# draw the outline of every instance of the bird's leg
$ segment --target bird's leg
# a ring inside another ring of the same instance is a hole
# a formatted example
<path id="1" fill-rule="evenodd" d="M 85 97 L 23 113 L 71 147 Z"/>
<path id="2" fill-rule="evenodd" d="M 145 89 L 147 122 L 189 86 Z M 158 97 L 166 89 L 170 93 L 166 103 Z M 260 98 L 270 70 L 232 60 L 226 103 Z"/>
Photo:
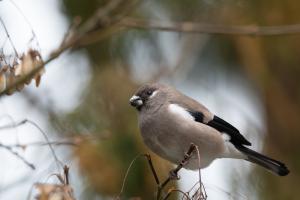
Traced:
<path id="1" fill-rule="evenodd" d="M 186 165 L 187 165 L 192 155 L 192 154 L 196 149 L 195 145 L 193 144 L 191 144 L 189 150 L 185 153 L 184 158 L 175 169 L 174 169 L 169 172 L 169 176 L 171 180 L 179 180 L 180 178 L 179 174 L 178 176 L 178 171 Z"/>
<path id="2" fill-rule="evenodd" d="M 157 200 L 159 200 L 161 195 L 161 192 L 168 183 L 172 180 L 179 180 L 180 177 L 178 175 L 179 170 L 181 170 L 188 162 L 191 157 L 193 152 L 196 150 L 196 147 L 192 142 L 187 152 L 185 153 L 184 158 L 178 165 L 176 168 L 170 171 L 169 176 L 160 186 L 159 184 L 157 196 Z"/>

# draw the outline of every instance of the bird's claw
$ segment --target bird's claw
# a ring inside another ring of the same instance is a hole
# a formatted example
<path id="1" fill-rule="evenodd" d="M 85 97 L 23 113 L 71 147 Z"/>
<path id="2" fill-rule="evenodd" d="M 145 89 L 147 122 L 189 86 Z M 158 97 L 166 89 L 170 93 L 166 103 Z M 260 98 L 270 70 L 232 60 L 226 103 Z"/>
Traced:
<path id="1" fill-rule="evenodd" d="M 177 174 L 178 173 L 173 170 L 172 169 L 169 173 L 169 175 L 170 179 L 175 180 L 179 180 L 180 178 L 181 177 Z"/>

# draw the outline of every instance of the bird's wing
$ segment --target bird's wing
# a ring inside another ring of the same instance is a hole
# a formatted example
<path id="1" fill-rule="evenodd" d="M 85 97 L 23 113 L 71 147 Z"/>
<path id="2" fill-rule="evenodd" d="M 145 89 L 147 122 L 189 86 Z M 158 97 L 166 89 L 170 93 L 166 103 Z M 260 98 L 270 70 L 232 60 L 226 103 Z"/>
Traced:
<path id="1" fill-rule="evenodd" d="M 176 94 L 177 95 L 172 98 L 176 100 L 170 101 L 171 104 L 176 104 L 183 108 L 191 114 L 196 122 L 202 123 L 214 128 L 219 131 L 219 132 L 228 134 L 230 136 L 230 140 L 229 140 L 234 146 L 246 145 L 250 146 L 252 144 L 239 132 L 240 131 L 224 120 L 211 113 L 205 106 L 191 98 L 187 96 L 180 93 L 176 93 Z"/>
<path id="2" fill-rule="evenodd" d="M 203 123 L 209 126 L 214 128 L 220 132 L 223 132 L 229 135 L 230 137 L 230 142 L 235 145 L 251 145 L 251 143 L 240 133 L 238 129 L 237 129 L 233 126 L 224 120 L 215 115 L 214 115 L 212 120 L 208 121 L 207 124 L 204 120 L 205 116 L 202 112 L 199 111 L 187 110 L 194 118 L 194 120 L 200 123 Z"/>

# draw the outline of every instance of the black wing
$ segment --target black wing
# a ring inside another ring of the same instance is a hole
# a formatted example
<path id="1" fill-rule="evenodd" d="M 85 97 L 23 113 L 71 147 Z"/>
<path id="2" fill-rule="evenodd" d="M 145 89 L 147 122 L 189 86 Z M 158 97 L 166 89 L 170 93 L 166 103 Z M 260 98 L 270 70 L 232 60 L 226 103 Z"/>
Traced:
<path id="1" fill-rule="evenodd" d="M 212 127 L 219 131 L 219 132 L 223 132 L 227 133 L 230 137 L 230 142 L 235 145 L 251 145 L 251 143 L 240 133 L 238 129 L 237 129 L 233 126 L 227 122 L 220 118 L 216 116 L 214 116 L 213 120 L 209 121 L 207 124 L 207 125 Z M 189 111 L 189 112 L 195 119 L 195 121 L 202 123 L 203 123 L 203 117 L 204 117 L 203 113 L 196 111 Z"/>

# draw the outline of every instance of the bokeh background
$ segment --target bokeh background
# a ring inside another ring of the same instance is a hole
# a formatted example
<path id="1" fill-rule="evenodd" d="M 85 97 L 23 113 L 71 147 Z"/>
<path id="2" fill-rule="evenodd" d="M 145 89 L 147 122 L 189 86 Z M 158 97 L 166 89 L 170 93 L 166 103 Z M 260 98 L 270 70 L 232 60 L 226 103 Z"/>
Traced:
<path id="1" fill-rule="evenodd" d="M 30 119 L 39 125 L 47 134 L 52 141 L 77 141 L 76 146 L 57 145 L 55 150 L 60 160 L 70 167 L 70 180 L 77 199 L 101 199 L 114 197 L 119 193 L 127 167 L 134 157 L 141 153 L 150 153 L 143 143 L 138 130 L 136 112 L 128 105 L 128 100 L 137 88 L 144 83 L 158 81 L 172 85 L 188 95 L 202 102 L 211 110 L 237 127 L 252 143 L 254 148 L 286 163 L 292 172 L 286 177 L 278 177 L 260 168 L 245 162 L 225 159 L 216 161 L 209 167 L 201 171 L 203 182 L 207 189 L 208 199 L 268 199 L 272 200 L 299 199 L 300 171 L 300 34 L 268 36 L 225 35 L 160 31 L 152 29 L 139 29 L 127 28 L 111 35 L 98 42 L 66 52 L 47 66 L 40 88 L 30 86 L 22 92 L 0 98 L 0 126 L 25 119 Z M 141 1 L 127 13 L 131 17 L 148 20 L 152 19 L 163 22 L 195 22 L 201 24 L 232 26 L 243 25 L 270 26 L 296 24 L 300 22 L 300 3 L 296 1 L 251 1 L 235 0 L 225 1 L 205 0 L 191 1 L 165 0 L 163 1 Z M 100 0 L 80 1 L 60 0 L 1 0 L 0 5 L 0 15 L 18 52 L 23 52 L 30 47 L 39 48 L 45 58 L 58 47 L 74 18 L 79 15 L 83 21 L 90 17 L 96 10 L 110 1 Z M 33 171 L 4 149 L 0 149 L 1 160 L 0 171 L 0 199 L 26 199 L 35 182 L 58 182 L 51 174 L 58 172 L 51 152 L 47 146 L 28 146 L 24 149 L 16 149 L 19 153 L 36 165 L 37 169 Z M 140 197 L 144 199 L 153 199 L 156 188 L 154 180 L 145 160 L 140 159 L 135 164 L 129 174 L 123 197 Z M 1 130 L 0 137 L 1 145 L 26 144 L 44 139 L 36 128 L 28 124 L 11 130 Z M 197 172 L 181 170 L 181 179 L 176 185 L 187 192 L 197 180 Z M 161 178 L 166 177 L 172 165 L 152 154 L 155 166 Z M 7 54 L 12 52 L 12 47 L 6 44 L 0 47 Z M 7 38 L 1 26 L 1 45 Z M 33 30 L 39 44 L 30 42 Z"/>

